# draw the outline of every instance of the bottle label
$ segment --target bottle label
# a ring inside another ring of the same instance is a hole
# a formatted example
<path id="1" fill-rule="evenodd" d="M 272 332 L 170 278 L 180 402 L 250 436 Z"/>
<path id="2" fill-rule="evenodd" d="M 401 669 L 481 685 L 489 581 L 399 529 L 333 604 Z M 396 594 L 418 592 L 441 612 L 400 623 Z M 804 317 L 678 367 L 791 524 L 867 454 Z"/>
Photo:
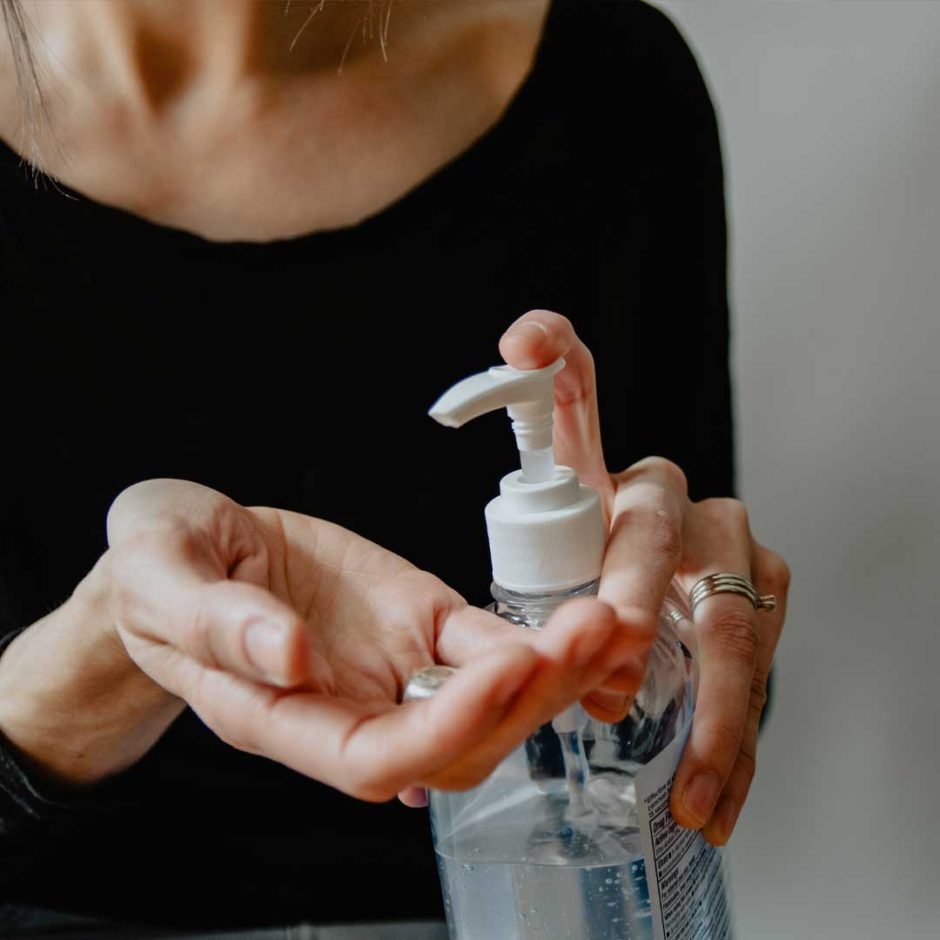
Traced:
<path id="1" fill-rule="evenodd" d="M 730 940 L 732 933 L 732 919 L 729 905 L 723 854 L 719 849 L 707 843 L 700 831 L 685 829 L 674 820 L 669 807 L 671 785 L 692 724 L 687 722 L 668 747 L 638 771 L 635 779 L 641 838 L 649 893 L 654 940 Z"/>

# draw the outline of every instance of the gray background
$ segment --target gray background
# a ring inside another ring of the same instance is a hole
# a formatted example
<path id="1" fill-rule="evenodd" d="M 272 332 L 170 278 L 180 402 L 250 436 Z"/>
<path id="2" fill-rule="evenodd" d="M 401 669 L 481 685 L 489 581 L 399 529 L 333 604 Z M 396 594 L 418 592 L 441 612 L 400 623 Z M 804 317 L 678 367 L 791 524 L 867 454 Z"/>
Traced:
<path id="1" fill-rule="evenodd" d="M 938 709 L 940 538 L 940 432 L 938 428 L 940 316 L 940 2 L 746 2 L 742 0 L 662 0 L 698 54 L 722 122 L 732 228 L 733 330 L 741 484 L 757 537 L 786 556 L 795 574 L 789 622 L 779 652 L 775 710 L 760 749 L 758 776 L 731 845 L 737 925 L 743 940 L 938 937 L 940 933 L 940 863 Z"/>

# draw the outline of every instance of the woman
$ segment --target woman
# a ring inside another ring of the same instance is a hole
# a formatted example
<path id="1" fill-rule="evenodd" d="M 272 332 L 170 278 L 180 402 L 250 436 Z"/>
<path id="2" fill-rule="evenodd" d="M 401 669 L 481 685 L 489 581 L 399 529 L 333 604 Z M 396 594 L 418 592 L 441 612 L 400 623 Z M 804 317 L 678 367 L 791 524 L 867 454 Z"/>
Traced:
<path id="1" fill-rule="evenodd" d="M 716 570 L 743 574 L 781 602 L 771 614 L 728 592 L 709 597 L 695 612 L 700 708 L 671 796 L 675 817 L 717 843 L 727 841 L 750 784 L 766 679 L 782 623 L 787 576 L 783 561 L 754 542 L 733 488 L 721 169 L 714 115 L 693 58 L 667 19 L 635 2 L 276 3 L 58 2 L 6 4 L 8 25 L 30 17 L 46 112 L 30 131 L 18 118 L 33 91 L 15 27 L 0 109 L 4 307 L 11 321 L 3 369 L 13 458 L 5 466 L 4 632 L 12 637 L 0 661 L 5 895 L 9 901 L 140 922 L 211 925 L 437 916 L 440 902 L 424 815 L 382 801 L 422 802 L 422 787 L 470 787 L 532 729 L 577 697 L 599 718 L 621 718 L 638 686 L 659 600 L 676 572 L 687 589 Z M 602 492 L 611 526 L 600 597 L 566 604 L 542 634 L 524 635 L 483 611 L 489 574 L 480 510 L 514 460 L 511 435 L 490 423 L 448 435 L 426 417 L 428 403 L 455 380 L 490 363 L 498 347 L 511 366 L 534 369 L 564 354 L 569 364 L 556 380 L 556 456 Z M 460 664 L 461 676 L 428 704 L 397 706 L 409 672 L 432 661 Z M 33 187 L 19 163 L 31 153 L 55 185 Z"/>

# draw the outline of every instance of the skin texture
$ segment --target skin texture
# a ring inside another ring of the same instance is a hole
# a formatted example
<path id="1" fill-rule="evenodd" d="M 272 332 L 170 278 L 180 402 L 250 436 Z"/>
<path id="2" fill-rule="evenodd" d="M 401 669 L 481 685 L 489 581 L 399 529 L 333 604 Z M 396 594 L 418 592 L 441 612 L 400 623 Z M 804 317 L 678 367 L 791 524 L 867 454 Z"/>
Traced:
<path id="1" fill-rule="evenodd" d="M 564 354 L 569 365 L 556 377 L 556 458 L 600 491 L 611 530 L 599 600 L 571 600 L 539 635 L 517 630 L 467 603 L 433 575 L 330 523 L 267 507 L 243 507 L 195 482 L 147 480 L 119 494 L 108 516 L 109 549 L 68 602 L 23 633 L 0 660 L 0 729 L 39 771 L 73 784 L 90 784 L 131 765 L 154 743 L 187 702 L 232 746 L 271 757 L 363 799 L 421 801 L 421 787 L 462 788 L 478 782 L 528 733 L 578 697 L 602 721 L 625 716 L 639 686 L 660 603 L 673 574 L 688 588 L 703 575 L 725 570 L 751 576 L 762 592 L 778 594 L 778 611 L 755 614 L 745 600 L 726 593 L 700 604 L 689 641 L 700 664 L 699 707 L 673 791 L 673 814 L 717 843 L 726 841 L 751 783 L 765 682 L 782 627 L 789 575 L 783 560 L 753 541 L 744 507 L 733 499 L 689 502 L 681 469 L 657 457 L 611 473 L 603 461 L 592 358 L 562 314 L 535 310 L 520 317 L 499 342 L 504 360 L 519 368 L 540 368 Z M 56 58 L 50 64 L 59 79 L 46 170 L 91 197 L 210 238 L 264 240 L 353 223 L 393 202 L 496 121 L 529 69 L 545 15 L 546 2 L 400 3 L 393 12 L 388 63 L 376 42 L 350 45 L 340 77 L 336 62 L 363 7 L 354 1 L 328 4 L 294 57 L 286 53 L 281 4 L 47 0 L 31 7 Z M 461 675 L 430 701 L 401 707 L 397 699 L 411 669 L 434 662 L 461 665 Z M 8 73 L 0 73 L 0 135 L 16 144 L 15 91 Z"/>
<path id="2" fill-rule="evenodd" d="M 50 55 L 42 58 L 51 126 L 38 140 L 43 170 L 86 196 L 212 240 L 265 241 L 351 225 L 393 203 L 468 146 L 495 123 L 530 70 L 548 8 L 547 0 L 397 0 L 389 14 L 385 55 L 377 32 L 362 41 L 362 25 L 371 6 L 362 0 L 332 0 L 305 26 L 310 4 L 294 3 L 284 16 L 285 3 L 250 0 L 162 0 L 127 3 L 108 0 L 32 0 L 27 7 Z M 23 154 L 30 150 L 18 120 L 18 93 L 13 75 L 0 71 L 0 135 Z M 383 0 L 374 0 L 374 13 L 387 8 Z"/>

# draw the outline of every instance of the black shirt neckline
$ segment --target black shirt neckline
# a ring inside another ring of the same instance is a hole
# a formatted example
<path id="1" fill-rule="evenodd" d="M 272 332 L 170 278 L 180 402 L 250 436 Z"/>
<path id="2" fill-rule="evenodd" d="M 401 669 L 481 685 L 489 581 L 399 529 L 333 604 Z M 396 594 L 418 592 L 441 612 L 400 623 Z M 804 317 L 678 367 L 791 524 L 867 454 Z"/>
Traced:
<path id="1" fill-rule="evenodd" d="M 545 75 L 550 72 L 549 58 L 557 34 L 565 0 L 549 0 L 541 35 L 529 73 L 506 105 L 501 116 L 468 146 L 388 205 L 356 223 L 267 241 L 211 239 L 175 226 L 162 224 L 142 217 L 127 209 L 102 202 L 64 184 L 41 174 L 38 185 L 30 176 L 23 157 L 0 136 L 0 169 L 5 164 L 19 176 L 21 182 L 68 204 L 109 216 L 113 222 L 134 228 L 141 233 L 176 239 L 182 244 L 208 251 L 222 251 L 232 248 L 250 252 L 306 246 L 325 239 L 340 239 L 362 233 L 366 229 L 378 229 L 394 223 L 398 216 L 425 200 L 433 200 L 437 192 L 465 174 L 474 172 L 474 164 L 482 162 L 489 151 L 498 146 L 537 97 Z"/>

